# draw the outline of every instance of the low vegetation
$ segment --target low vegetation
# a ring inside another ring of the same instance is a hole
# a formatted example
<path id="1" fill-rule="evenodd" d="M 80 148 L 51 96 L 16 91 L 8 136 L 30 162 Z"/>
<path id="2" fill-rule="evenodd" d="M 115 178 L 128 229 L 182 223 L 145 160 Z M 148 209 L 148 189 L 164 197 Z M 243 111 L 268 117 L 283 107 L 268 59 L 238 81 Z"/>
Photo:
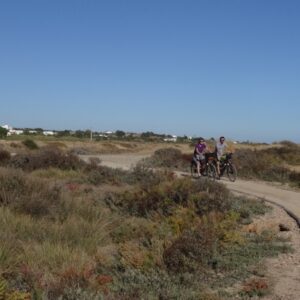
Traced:
<path id="1" fill-rule="evenodd" d="M 189 179 L 176 179 L 170 170 L 155 171 L 142 164 L 129 171 L 115 170 L 100 165 L 96 158 L 87 163 L 78 159 L 76 155 L 59 149 L 46 147 L 11 157 L 5 153 L 0 152 L 0 299 L 17 294 L 18 299 L 216 299 L 249 296 L 267 292 L 267 283 L 250 281 L 261 258 L 290 251 L 289 246 L 272 232 L 250 232 L 245 229 L 255 216 L 266 213 L 269 209 L 264 203 L 233 196 L 223 185 L 209 181 L 193 181 Z M 230 292 L 226 289 L 238 281 L 245 282 L 240 288 Z M 173 155 L 183 156 L 176 150 Z"/>
<path id="2" fill-rule="evenodd" d="M 235 162 L 238 168 L 239 176 L 246 178 L 256 178 L 269 181 L 274 181 L 288 183 L 300 187 L 300 173 L 291 170 L 287 165 L 300 165 L 300 146 L 291 142 L 283 141 L 280 147 L 273 147 L 261 150 L 255 150 L 245 149 L 236 151 L 235 156 Z"/>
<path id="3" fill-rule="evenodd" d="M 169 147 L 167 148 L 163 148 L 155 151 L 153 155 L 149 158 L 145 159 L 144 162 L 147 166 L 157 168 L 165 168 L 173 170 L 176 170 L 189 171 L 190 167 L 191 157 L 192 159 L 191 155 L 187 154 L 183 154 L 179 149 L 171 148 L 173 147 Z"/>
<path id="4" fill-rule="evenodd" d="M 30 139 L 25 139 L 27 140 L 22 141 L 22 144 L 28 148 L 28 149 L 33 150 L 37 149 L 39 148 L 35 141 L 34 141 Z"/>
<path id="5" fill-rule="evenodd" d="M 300 166 L 300 146 L 294 143 L 287 141 L 282 141 L 279 146 L 258 150 L 253 150 L 250 148 L 236 150 L 233 157 L 234 164 L 236 165 L 239 177 L 250 179 L 257 179 L 287 183 L 299 188 L 300 186 L 300 173 L 292 170 L 289 166 Z M 165 148 L 156 151 L 151 157 L 145 160 L 145 163 L 149 166 L 168 169 L 169 170 L 178 170 L 186 172 L 190 172 L 190 163 L 192 159 L 192 154 L 183 154 L 180 150 L 173 148 Z"/>

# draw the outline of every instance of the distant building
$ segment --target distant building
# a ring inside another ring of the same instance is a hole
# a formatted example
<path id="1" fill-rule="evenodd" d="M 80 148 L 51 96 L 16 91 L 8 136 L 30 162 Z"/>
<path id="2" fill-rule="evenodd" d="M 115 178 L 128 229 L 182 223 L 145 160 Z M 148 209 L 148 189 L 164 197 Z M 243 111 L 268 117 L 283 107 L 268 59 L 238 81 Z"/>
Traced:
<path id="1" fill-rule="evenodd" d="M 24 131 L 23 130 L 19 130 L 11 129 L 13 130 L 9 130 L 8 135 L 20 135 L 24 133 Z"/>
<path id="2" fill-rule="evenodd" d="M 19 135 L 24 133 L 24 131 L 22 130 L 13 129 L 13 127 L 8 125 L 4 125 L 0 127 L 7 129 L 5 130 L 9 131 L 7 132 L 7 136 L 15 135 Z"/>
<path id="3" fill-rule="evenodd" d="M 176 135 L 172 135 L 172 137 L 166 138 L 165 137 L 164 141 L 169 142 L 176 142 L 177 140 L 177 136 Z"/>
<path id="4" fill-rule="evenodd" d="M 56 134 L 52 131 L 43 131 L 43 135 L 48 136 L 52 136 Z"/>

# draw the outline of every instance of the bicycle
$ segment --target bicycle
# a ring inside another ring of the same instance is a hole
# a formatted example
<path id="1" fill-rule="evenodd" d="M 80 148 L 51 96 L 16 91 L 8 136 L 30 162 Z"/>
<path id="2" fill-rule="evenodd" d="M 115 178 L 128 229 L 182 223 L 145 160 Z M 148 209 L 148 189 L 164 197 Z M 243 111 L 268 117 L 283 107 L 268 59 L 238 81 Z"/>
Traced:
<path id="1" fill-rule="evenodd" d="M 233 182 L 236 180 L 237 176 L 237 171 L 235 166 L 232 162 L 232 153 L 229 153 L 225 155 L 224 160 L 223 158 L 220 162 L 220 177 L 224 175 L 226 173 L 229 180 Z"/>
<path id="2" fill-rule="evenodd" d="M 206 176 L 210 179 L 215 180 L 217 176 L 217 172 L 215 164 L 215 153 L 205 153 L 205 157 L 204 164 L 201 164 L 200 167 L 200 172 L 202 176 Z M 197 163 L 192 158 L 191 165 L 191 176 L 194 178 L 198 178 Z"/>

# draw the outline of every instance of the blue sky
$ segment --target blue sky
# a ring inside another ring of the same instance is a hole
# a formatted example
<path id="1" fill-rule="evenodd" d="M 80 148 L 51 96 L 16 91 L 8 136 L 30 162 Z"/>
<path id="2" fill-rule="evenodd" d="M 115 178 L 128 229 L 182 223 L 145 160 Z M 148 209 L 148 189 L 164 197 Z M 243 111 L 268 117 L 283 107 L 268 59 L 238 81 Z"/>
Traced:
<path id="1" fill-rule="evenodd" d="M 300 142 L 300 1 L 252 0 L 180 0 L 32 0 L 1 0 L 0 8 L 0 123 L 20 127 L 41 127 L 45 129 L 66 129 L 121 130 L 138 132 L 153 131 L 160 133 L 214 137 L 222 135 L 234 139 L 271 142 L 286 139 Z"/>

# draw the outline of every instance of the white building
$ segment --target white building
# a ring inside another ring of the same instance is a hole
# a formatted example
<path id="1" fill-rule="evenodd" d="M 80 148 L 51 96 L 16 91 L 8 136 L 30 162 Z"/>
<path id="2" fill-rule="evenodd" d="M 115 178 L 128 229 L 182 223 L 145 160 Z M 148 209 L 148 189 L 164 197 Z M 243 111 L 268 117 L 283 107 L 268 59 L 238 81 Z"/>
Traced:
<path id="1" fill-rule="evenodd" d="M 169 142 L 176 142 L 177 140 L 177 136 L 175 135 L 171 135 L 173 136 L 169 138 L 165 138 L 164 141 Z"/>
<path id="2" fill-rule="evenodd" d="M 18 135 L 23 134 L 24 131 L 23 130 L 19 130 L 13 129 L 13 127 L 8 125 L 4 125 L 0 127 L 4 128 L 8 131 L 7 136 L 16 135 Z"/>
<path id="3" fill-rule="evenodd" d="M 56 134 L 52 131 L 43 131 L 43 135 L 48 136 L 52 136 Z"/>
<path id="4" fill-rule="evenodd" d="M 24 132 L 25 131 L 21 130 L 12 129 L 11 131 L 10 129 L 7 135 L 20 135 L 24 133 Z"/>

